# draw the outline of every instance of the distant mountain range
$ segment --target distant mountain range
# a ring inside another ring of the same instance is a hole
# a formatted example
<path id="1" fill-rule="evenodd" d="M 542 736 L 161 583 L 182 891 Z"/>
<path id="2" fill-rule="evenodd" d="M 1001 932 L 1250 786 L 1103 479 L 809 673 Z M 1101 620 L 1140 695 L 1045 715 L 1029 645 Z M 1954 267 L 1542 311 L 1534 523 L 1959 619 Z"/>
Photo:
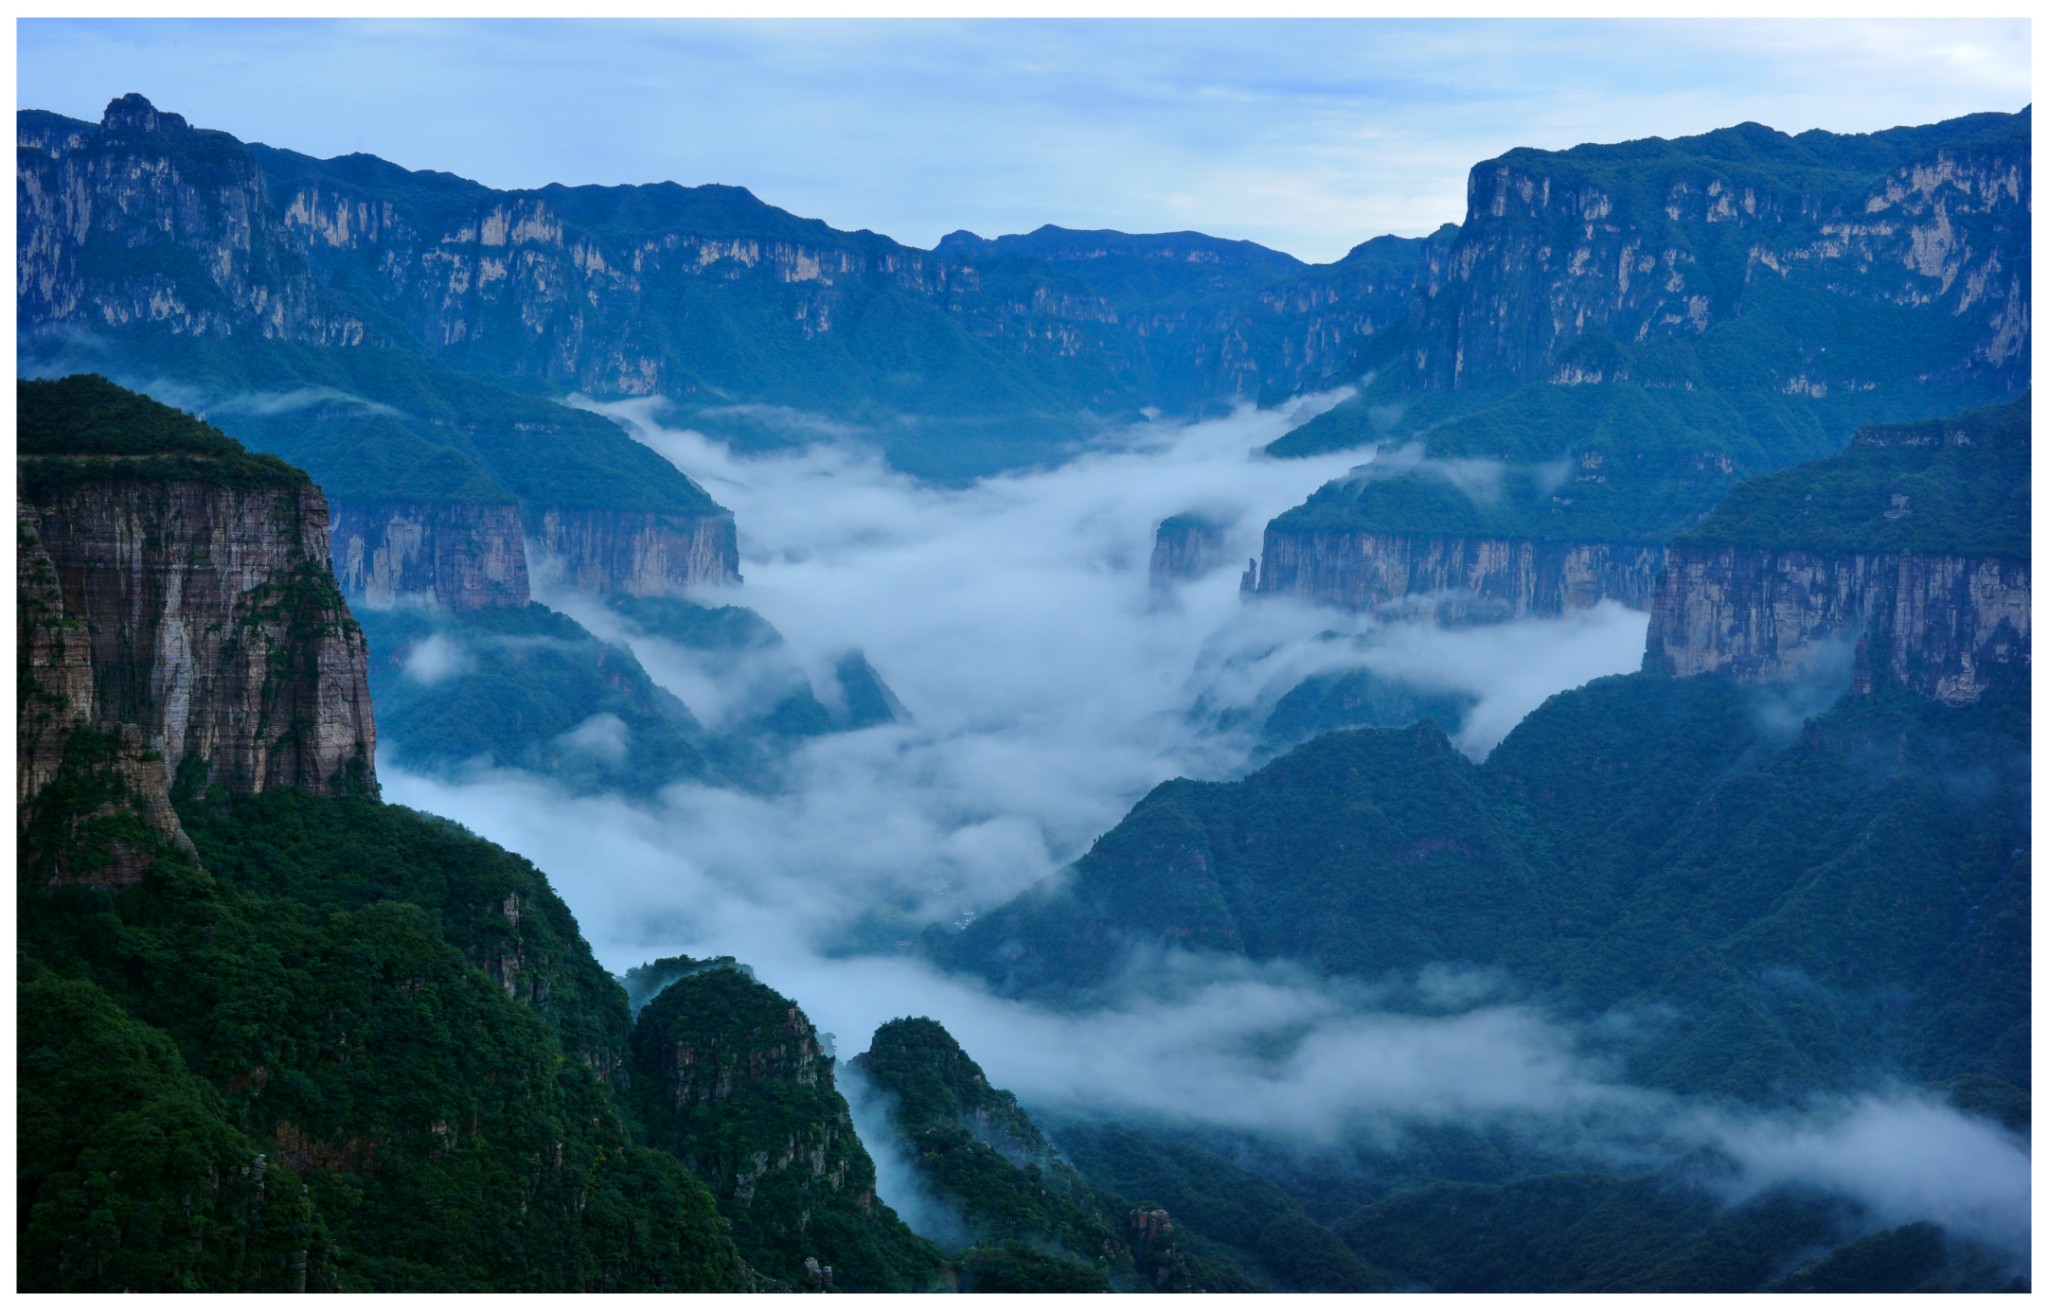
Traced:
<path id="1" fill-rule="evenodd" d="M 1964 1214 L 1878 1205 L 1792 1182 L 1729 1201 L 1714 1153 L 1639 1175 L 1481 1127 L 1444 1126 L 1349 1156 L 1262 1152 L 1223 1133 L 1031 1116 L 932 1020 L 892 1020 L 849 1065 L 883 1102 L 863 1145 L 827 1034 L 737 961 L 667 959 L 609 979 L 540 870 L 452 825 L 378 800 L 376 748 L 416 769 L 527 768 L 569 788 L 643 797 L 680 778 L 769 791 L 796 743 L 903 718 L 882 673 L 847 651 L 819 687 L 760 616 L 675 593 L 739 583 L 739 524 L 693 480 L 579 400 L 663 395 L 686 421 L 744 448 L 852 433 L 916 474 L 954 480 L 1051 461 L 1147 408 L 1182 418 L 1345 383 L 1358 393 L 1272 445 L 1271 456 L 1357 448 L 1362 465 L 1273 521 L 1244 591 L 1360 610 L 1426 605 L 1453 623 L 1560 615 L 1611 600 L 1651 611 L 1643 670 L 1556 695 L 1475 764 L 1430 719 L 1463 713 L 1459 698 L 1343 674 L 1301 684 L 1264 728 L 1271 761 L 1235 781 L 1164 781 L 1063 874 L 918 946 L 926 961 L 1052 1010 L 1086 1004 L 1146 952 L 1287 965 L 1361 989 L 1458 963 L 1614 1038 L 1613 1074 L 1646 1097 L 1775 1113 L 1898 1081 L 2020 1154 L 2030 1114 L 2030 111 L 1850 137 L 1743 126 L 1684 140 L 1513 152 L 1475 167 L 1466 219 L 1423 238 L 1377 237 L 1330 266 L 1192 233 L 950 234 L 933 252 L 795 217 L 729 187 L 490 188 L 361 156 L 322 161 L 201 130 L 126 95 L 98 123 L 18 114 L 18 370 L 110 375 L 18 384 L 18 863 L 23 1287 L 84 1290 L 1680 1290 L 2025 1288 Z M 619 645 L 532 600 L 551 575 L 592 625 L 760 676 L 761 702 L 713 732 Z M 1221 528 L 1193 508 L 1160 524 L 1153 587 L 1224 567 Z M 959 1232 L 919 1236 L 875 1192 L 884 1141 Z"/>

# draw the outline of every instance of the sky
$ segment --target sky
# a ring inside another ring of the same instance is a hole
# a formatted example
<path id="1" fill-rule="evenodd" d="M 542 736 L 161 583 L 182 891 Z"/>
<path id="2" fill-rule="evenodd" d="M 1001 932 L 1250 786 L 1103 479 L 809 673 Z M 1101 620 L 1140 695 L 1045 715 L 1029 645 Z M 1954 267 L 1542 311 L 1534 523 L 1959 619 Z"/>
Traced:
<path id="1" fill-rule="evenodd" d="M 957 228 L 992 236 L 1042 225 L 1146 231 L 1202 230 L 1326 262 L 1379 233 L 1419 235 L 1461 218 L 1467 169 L 1510 148 L 1690 134 L 1751 119 L 1788 131 L 1861 132 L 2031 103 L 2030 26 L 2025 20 L 1860 21 L 956 20 L 22 20 L 17 23 L 18 104 L 96 121 L 109 99 L 132 90 L 201 126 L 323 157 L 359 151 L 508 188 L 561 183 L 713 182 L 745 186 L 770 203 L 843 229 L 868 228 L 923 248 Z"/>

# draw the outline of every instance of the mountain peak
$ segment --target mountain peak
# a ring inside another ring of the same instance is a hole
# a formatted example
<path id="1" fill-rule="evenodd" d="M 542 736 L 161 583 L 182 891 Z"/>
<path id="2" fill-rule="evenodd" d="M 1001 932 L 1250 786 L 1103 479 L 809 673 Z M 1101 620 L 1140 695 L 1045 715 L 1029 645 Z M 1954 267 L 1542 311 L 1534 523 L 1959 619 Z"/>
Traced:
<path id="1" fill-rule="evenodd" d="M 142 131 L 181 131 L 187 128 L 186 120 L 179 114 L 159 112 L 149 100 L 140 94 L 130 92 L 110 102 L 104 113 L 101 125 L 104 130 L 132 129 Z"/>

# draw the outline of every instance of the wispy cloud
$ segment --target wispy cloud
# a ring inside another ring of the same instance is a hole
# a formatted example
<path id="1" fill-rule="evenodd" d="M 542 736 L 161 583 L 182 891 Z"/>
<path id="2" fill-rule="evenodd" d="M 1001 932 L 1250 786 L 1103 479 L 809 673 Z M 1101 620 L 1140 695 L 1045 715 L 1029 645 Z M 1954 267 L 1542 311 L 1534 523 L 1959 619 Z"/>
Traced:
<path id="1" fill-rule="evenodd" d="M 1242 767 L 1250 731 L 1221 732 L 1193 704 L 1255 712 L 1308 673 L 1348 667 L 1478 696 L 1461 744 L 1479 755 L 1548 694 L 1640 660 L 1644 616 L 1609 604 L 1570 619 L 1455 630 L 1285 604 L 1242 605 L 1232 570 L 1180 586 L 1176 605 L 1155 606 L 1146 573 L 1156 522 L 1197 506 L 1222 526 L 1228 550 L 1250 555 L 1266 520 L 1360 459 L 1356 451 L 1290 463 L 1251 454 L 1335 396 L 1284 412 L 1250 411 L 1196 426 L 1145 424 L 1066 466 L 938 489 L 891 472 L 871 451 L 835 442 L 744 456 L 690 429 L 667 427 L 658 400 L 603 406 L 738 512 L 747 586 L 699 598 L 754 606 L 787 636 L 796 660 L 862 645 L 917 720 L 814 740 L 795 751 L 785 789 L 767 797 L 678 782 L 652 804 L 562 793 L 530 774 L 480 771 L 451 782 L 384 770 L 387 797 L 453 817 L 537 861 L 563 892 L 601 958 L 616 969 L 673 953 L 739 956 L 853 1052 L 888 1018 L 927 1013 L 945 1024 L 998 1082 L 1034 1105 L 1318 1143 L 1400 1144 L 1417 1126 L 1486 1126 L 1632 1170 L 1710 1151 L 1731 1194 L 1793 1178 L 1844 1193 L 1887 1215 L 1908 1158 L 1857 1175 L 1838 1167 L 1843 1143 L 1858 1144 L 1863 1102 L 1771 1110 L 1698 1103 L 1629 1084 L 1620 1075 L 1632 1028 L 1557 1013 L 1501 975 L 1442 964 L 1405 979 L 1335 982 L 1293 965 L 1141 954 L 1093 1009 L 1065 1013 L 990 994 L 973 980 L 940 974 L 905 950 L 921 928 L 985 910 L 1062 868 L 1156 783 L 1177 775 L 1216 777 Z M 1942 1212 L 1974 1234 L 2014 1233 L 2011 1169 L 2026 1153 L 1972 1120 L 1985 1167 Z M 644 664 L 688 700 L 693 686 L 641 643 Z M 1947 1107 L 1900 1094 L 1930 1124 L 1954 1127 Z"/>

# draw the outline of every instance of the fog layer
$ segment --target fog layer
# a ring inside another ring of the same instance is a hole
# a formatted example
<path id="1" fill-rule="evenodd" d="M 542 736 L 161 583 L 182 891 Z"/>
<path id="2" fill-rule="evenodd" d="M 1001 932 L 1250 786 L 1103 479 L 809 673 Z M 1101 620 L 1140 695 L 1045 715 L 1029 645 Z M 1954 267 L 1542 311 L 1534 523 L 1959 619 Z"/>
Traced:
<path id="1" fill-rule="evenodd" d="M 563 793 L 534 776 L 503 770 L 447 781 L 384 769 L 386 797 L 454 818 L 536 861 L 568 900 L 600 958 L 615 971 L 661 955 L 733 955 L 800 1004 L 851 1056 L 886 1019 L 929 1014 L 1024 1103 L 1257 1133 L 1308 1142 L 1369 1141 L 1392 1148 L 1413 1125 L 1498 1123 L 1573 1134 L 1591 1155 L 1650 1163 L 1707 1146 L 1729 1163 L 1733 1189 L 1812 1179 L 1889 1214 L 1908 1192 L 1916 1157 L 1869 1149 L 1869 1127 L 1886 1115 L 1951 1131 L 1981 1165 L 1942 1196 L 1939 1219 L 2010 1246 L 2025 1229 L 2025 1149 L 1994 1130 L 1911 1096 L 1776 1116 L 1689 1106 L 1619 1081 L 1614 1053 L 1573 1024 L 1500 990 L 1498 979 L 1448 967 L 1377 985 L 1335 984 L 1291 967 L 1169 957 L 1141 962 L 1120 1000 L 1089 1013 L 1058 1013 L 992 996 L 905 953 L 925 924 L 959 924 L 1063 868 L 1160 781 L 1241 772 L 1266 709 L 1306 675 L 1356 669 L 1477 698 L 1457 742 L 1478 757 L 1549 694 L 1640 664 L 1646 617 L 1611 604 L 1572 618 L 1451 630 L 1238 596 L 1238 562 L 1157 597 L 1147 577 L 1155 525 L 1188 510 L 1221 525 L 1235 562 L 1257 554 L 1264 522 L 1370 457 L 1355 452 L 1287 462 L 1254 451 L 1339 399 L 1339 393 L 1189 426 L 1146 424 L 1062 466 L 944 490 L 893 473 L 849 434 L 790 417 L 802 449 L 740 456 L 705 433 L 663 426 L 659 400 L 602 406 L 737 513 L 745 585 L 693 599 L 754 608 L 786 636 L 795 660 L 822 690 L 838 657 L 860 648 L 909 710 L 909 721 L 816 739 L 796 751 L 785 790 L 762 796 L 678 781 L 651 804 Z M 630 641 L 651 674 L 715 726 L 788 689 L 781 677 L 634 634 L 592 598 L 553 585 L 536 570 L 537 596 L 611 639 Z M 884 1161 L 884 1195 L 916 1216 L 930 1213 L 894 1161 Z M 415 677 L 462 677 L 459 661 L 434 658 Z"/>

